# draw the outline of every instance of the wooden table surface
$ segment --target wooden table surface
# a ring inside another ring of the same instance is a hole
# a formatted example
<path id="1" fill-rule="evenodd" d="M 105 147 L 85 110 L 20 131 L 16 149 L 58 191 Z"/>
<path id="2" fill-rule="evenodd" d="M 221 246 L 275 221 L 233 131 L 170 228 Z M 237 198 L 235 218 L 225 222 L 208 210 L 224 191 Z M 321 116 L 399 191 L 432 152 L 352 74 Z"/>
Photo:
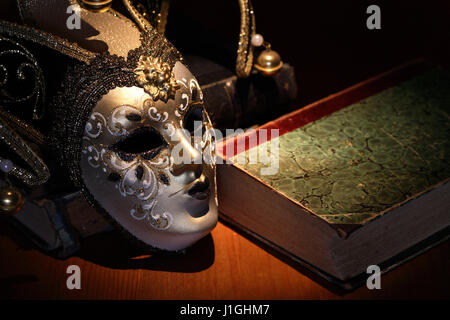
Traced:
<path id="1" fill-rule="evenodd" d="M 0 226 L 0 250 L 1 254 L 0 277 L 0 298 L 13 299 L 392 299 L 425 298 L 450 298 L 450 241 L 445 242 L 388 273 L 381 278 L 381 290 L 369 290 L 364 286 L 352 292 L 342 292 L 320 281 L 313 280 L 297 269 L 276 258 L 248 239 L 222 223 L 208 236 L 187 251 L 185 255 L 171 256 L 148 256 L 131 246 L 119 235 L 114 232 L 97 235 L 87 239 L 83 243 L 82 250 L 74 257 L 64 260 L 58 260 L 48 256 L 33 248 L 30 242 L 8 225 L 3 222 Z M 68 290 L 66 286 L 67 277 L 66 270 L 69 265 L 78 265 L 81 270 L 81 290 Z"/>

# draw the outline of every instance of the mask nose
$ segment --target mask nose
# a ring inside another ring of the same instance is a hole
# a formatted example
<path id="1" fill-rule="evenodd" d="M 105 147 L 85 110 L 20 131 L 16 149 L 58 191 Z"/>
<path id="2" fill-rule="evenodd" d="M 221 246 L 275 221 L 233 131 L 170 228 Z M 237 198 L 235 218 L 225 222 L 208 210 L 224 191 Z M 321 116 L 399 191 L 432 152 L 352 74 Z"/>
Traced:
<path id="1" fill-rule="evenodd" d="M 175 176 L 179 176 L 186 173 L 191 173 L 194 179 L 193 180 L 200 178 L 203 172 L 201 164 L 175 164 L 171 167 L 170 172 Z"/>
<path id="2" fill-rule="evenodd" d="M 202 153 L 193 146 L 189 140 L 182 137 L 180 140 L 179 145 L 172 150 L 173 163 L 170 170 L 173 175 L 178 176 L 186 172 L 192 172 L 196 175 L 196 179 L 200 177 L 202 173 L 202 165 L 203 157 Z"/>

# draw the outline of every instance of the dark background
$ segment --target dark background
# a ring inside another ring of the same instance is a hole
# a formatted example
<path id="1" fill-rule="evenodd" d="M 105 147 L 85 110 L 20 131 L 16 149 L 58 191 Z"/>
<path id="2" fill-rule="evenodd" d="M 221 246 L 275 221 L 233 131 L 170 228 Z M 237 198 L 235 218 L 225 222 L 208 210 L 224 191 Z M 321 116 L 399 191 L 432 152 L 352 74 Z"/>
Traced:
<path id="1" fill-rule="evenodd" d="M 256 28 L 280 55 L 282 59 L 295 67 L 300 93 L 294 107 L 300 107 L 382 72 L 411 59 L 423 57 L 435 63 L 448 65 L 448 59 L 450 55 L 450 0 L 411 1 L 399 0 L 392 1 L 346 0 L 339 1 L 329 0 L 304 1 L 288 0 L 252 0 L 256 18 Z M 199 54 L 234 69 L 240 24 L 240 14 L 238 0 L 197 0 L 193 1 L 179 0 L 171 0 L 167 29 L 167 36 L 183 54 Z M 375 4 L 381 8 L 381 30 L 370 30 L 366 28 L 367 6 Z M 2 1 L 0 3 L 0 18 L 11 18 L 11 13 L 16 11 L 14 1 Z M 122 1 L 114 0 L 114 7 L 123 12 Z"/>
<path id="2" fill-rule="evenodd" d="M 252 0 L 256 18 L 256 28 L 280 55 L 282 59 L 295 67 L 300 93 L 296 102 L 296 107 L 300 107 L 382 72 L 411 59 L 422 57 L 439 64 L 447 64 L 450 53 L 450 0 L 416 1 L 334 1 Z M 184 53 L 200 53 L 229 67 L 234 68 L 240 23 L 240 14 L 238 1 L 224 1 L 198 0 L 194 1 L 172 0 L 167 29 L 168 38 Z M 365 11 L 370 4 L 377 4 L 381 10 L 381 30 L 369 30 L 366 26 L 366 19 L 370 16 Z"/>

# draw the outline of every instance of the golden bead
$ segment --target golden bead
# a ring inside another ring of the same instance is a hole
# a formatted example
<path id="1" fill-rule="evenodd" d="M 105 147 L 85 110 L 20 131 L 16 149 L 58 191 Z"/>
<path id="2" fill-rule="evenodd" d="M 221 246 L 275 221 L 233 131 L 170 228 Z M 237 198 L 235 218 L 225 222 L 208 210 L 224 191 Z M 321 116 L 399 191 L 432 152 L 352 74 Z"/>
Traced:
<path id="1" fill-rule="evenodd" d="M 282 67 L 283 63 L 280 56 L 277 52 L 270 49 L 266 49 L 261 53 L 257 59 L 255 66 L 256 69 L 266 76 L 272 76 L 276 74 Z"/>
<path id="2" fill-rule="evenodd" d="M 112 0 L 79 0 L 80 5 L 84 8 L 92 12 L 99 13 L 104 12 L 110 9 L 112 4 Z"/>
<path id="3" fill-rule="evenodd" d="M 24 198 L 21 192 L 17 189 L 13 187 L 5 187 L 0 189 L 0 214 L 6 214 L 13 215 L 19 212 L 22 208 L 24 204 Z"/>

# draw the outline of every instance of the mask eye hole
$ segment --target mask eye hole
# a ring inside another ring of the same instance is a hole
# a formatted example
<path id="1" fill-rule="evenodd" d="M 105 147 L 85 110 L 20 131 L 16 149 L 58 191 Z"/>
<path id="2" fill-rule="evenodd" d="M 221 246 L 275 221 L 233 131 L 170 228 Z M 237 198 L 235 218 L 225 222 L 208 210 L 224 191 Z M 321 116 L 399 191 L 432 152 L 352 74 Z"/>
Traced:
<path id="1" fill-rule="evenodd" d="M 203 108 L 199 107 L 196 107 L 189 110 L 184 119 L 183 123 L 184 129 L 185 129 L 191 133 L 191 135 L 193 135 L 195 131 L 200 129 L 202 128 L 202 124 L 204 119 Z M 200 122 L 200 126 L 198 126 L 198 123 L 195 122 Z M 197 124 L 198 127 L 196 127 Z"/>
<path id="2" fill-rule="evenodd" d="M 163 137 L 155 130 L 149 127 L 134 130 L 133 132 L 123 139 L 115 144 L 111 148 L 112 150 L 120 153 L 131 154 L 141 154 L 157 150 L 164 148 L 167 144 Z"/>

